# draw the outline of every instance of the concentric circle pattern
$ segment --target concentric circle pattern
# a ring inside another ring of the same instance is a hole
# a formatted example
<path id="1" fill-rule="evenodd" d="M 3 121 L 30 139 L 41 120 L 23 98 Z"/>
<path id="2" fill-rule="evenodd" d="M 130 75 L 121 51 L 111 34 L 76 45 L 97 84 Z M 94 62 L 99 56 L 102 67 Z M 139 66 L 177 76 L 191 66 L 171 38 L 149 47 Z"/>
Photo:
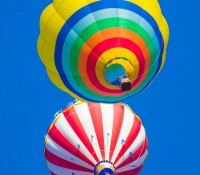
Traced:
<path id="1" fill-rule="evenodd" d="M 42 13 L 40 21 L 40 35 L 38 41 L 38 52 L 42 60 L 46 67 L 48 75 L 52 82 L 57 86 L 79 100 L 85 101 L 110 103 L 119 102 L 138 94 L 148 87 L 152 80 L 159 72 L 164 64 L 166 55 L 166 49 L 169 35 L 168 26 L 166 21 L 162 14 L 157 0 L 99 0 L 55 0 Z M 127 92 L 122 92 L 119 87 L 117 79 L 122 74 L 120 66 L 122 66 L 126 75 L 132 82 L 132 90 Z M 110 69 L 105 73 L 106 71 L 109 65 Z"/>
<path id="2" fill-rule="evenodd" d="M 139 117 L 131 111 L 131 109 L 120 103 L 112 104 L 78 102 L 65 108 L 58 114 L 48 129 L 48 131 L 45 137 L 44 150 L 47 166 L 53 175 L 109 175 L 113 174 L 120 175 L 137 175 L 142 168 L 147 155 L 148 139 L 147 141 L 145 130 Z"/>

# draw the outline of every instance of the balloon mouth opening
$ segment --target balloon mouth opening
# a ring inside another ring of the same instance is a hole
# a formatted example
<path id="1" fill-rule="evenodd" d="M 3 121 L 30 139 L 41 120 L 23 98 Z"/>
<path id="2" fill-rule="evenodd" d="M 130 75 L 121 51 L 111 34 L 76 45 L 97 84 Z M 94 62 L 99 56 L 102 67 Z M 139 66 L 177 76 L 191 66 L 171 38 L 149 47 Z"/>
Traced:
<path id="1" fill-rule="evenodd" d="M 130 88 L 131 86 L 134 74 L 134 67 L 132 63 L 129 59 L 122 57 L 117 57 L 110 60 L 105 64 L 103 72 L 104 73 L 104 77 L 107 82 L 108 83 L 112 85 L 120 87 L 122 90 L 121 85 L 122 79 L 128 79 L 129 81 L 126 86 L 128 87 L 125 91 L 132 89 Z M 124 91 L 123 89 L 122 91 Z"/>
<path id="2" fill-rule="evenodd" d="M 122 65 L 118 63 L 114 63 L 110 64 L 107 64 L 104 69 L 104 76 L 107 82 L 110 84 L 117 86 L 120 84 L 120 77 L 121 77 L 125 78 L 126 76 L 126 70 L 123 65 Z"/>
<path id="3" fill-rule="evenodd" d="M 115 167 L 113 163 L 107 160 L 103 160 L 99 162 L 95 165 L 94 170 L 94 175 L 114 175 L 115 169 Z"/>

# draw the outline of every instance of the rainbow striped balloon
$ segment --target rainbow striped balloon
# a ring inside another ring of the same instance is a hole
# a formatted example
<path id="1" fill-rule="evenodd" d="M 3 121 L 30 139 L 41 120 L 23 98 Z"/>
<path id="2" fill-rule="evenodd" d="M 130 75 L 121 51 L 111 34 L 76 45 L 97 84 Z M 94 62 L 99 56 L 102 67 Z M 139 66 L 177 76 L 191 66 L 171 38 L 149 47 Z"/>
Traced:
<path id="1" fill-rule="evenodd" d="M 115 174 L 124 175 L 137 175 L 140 170 L 142 169 L 144 160 L 147 156 L 147 148 L 148 142 L 146 137 L 145 130 L 139 118 L 127 107 L 120 103 L 114 104 L 110 104 L 77 102 L 77 103 L 66 108 L 58 115 L 50 126 L 47 134 L 45 138 L 45 145 L 44 149 L 47 166 L 53 175 L 107 175 Z"/>
<path id="2" fill-rule="evenodd" d="M 45 65 L 49 77 L 54 84 L 74 97 L 82 101 L 112 103 L 122 101 L 141 92 L 146 89 L 153 79 L 159 72 L 162 68 L 164 64 L 166 56 L 166 49 L 168 41 L 169 31 L 167 23 L 161 12 L 161 10 L 157 0 L 55 0 L 42 13 L 40 21 L 40 35 L 38 41 L 38 52 L 41 59 Z M 127 92 L 122 92 L 119 86 L 119 76 L 125 76 L 129 78 L 131 82 L 131 90 Z"/>

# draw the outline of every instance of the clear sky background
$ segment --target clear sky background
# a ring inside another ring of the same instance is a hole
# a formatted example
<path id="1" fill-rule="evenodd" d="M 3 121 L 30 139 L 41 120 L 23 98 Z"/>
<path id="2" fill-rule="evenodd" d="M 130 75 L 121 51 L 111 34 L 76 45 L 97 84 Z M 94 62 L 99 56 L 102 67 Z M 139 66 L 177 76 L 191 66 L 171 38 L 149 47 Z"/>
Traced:
<path id="1" fill-rule="evenodd" d="M 44 136 L 48 127 L 52 120 L 55 113 L 67 103 L 74 99 L 60 90 L 52 84 L 47 76 L 44 66 L 38 56 L 36 46 L 37 40 L 39 33 L 39 18 L 42 11 L 53 0 L 36 0 L 32 1 L 24 0 L 10 0 L 1 2 L 0 19 L 0 174 L 7 175 L 48 175 L 50 174 L 46 167 L 43 150 Z M 145 166 L 139 175 L 196 175 L 200 174 L 200 151 L 199 149 L 200 139 L 200 60 L 199 56 L 200 50 L 199 46 L 200 34 L 200 0 L 159 0 L 163 13 L 167 20 L 170 28 L 170 37 L 167 52 L 167 59 L 163 69 L 146 91 L 139 95 L 131 98 L 125 101 L 143 121 L 149 142 L 149 155 L 145 162 Z"/>

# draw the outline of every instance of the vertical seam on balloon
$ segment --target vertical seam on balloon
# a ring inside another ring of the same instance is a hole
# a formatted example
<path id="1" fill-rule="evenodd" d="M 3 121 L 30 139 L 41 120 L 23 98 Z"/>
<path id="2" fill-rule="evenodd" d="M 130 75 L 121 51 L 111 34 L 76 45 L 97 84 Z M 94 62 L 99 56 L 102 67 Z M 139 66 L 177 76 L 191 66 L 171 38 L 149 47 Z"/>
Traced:
<path id="1" fill-rule="evenodd" d="M 85 146 L 94 159 L 98 162 L 98 158 L 96 153 L 95 152 L 93 147 L 87 136 L 87 134 L 76 112 L 74 112 L 72 113 L 76 115 L 76 121 L 75 123 L 71 122 L 69 122 L 68 118 L 70 117 L 65 117 L 66 120 L 71 127 L 73 129 L 77 136 L 80 140 Z M 78 131 L 75 131 L 74 128 L 78 129 L 76 128 L 78 128 L 78 123 L 80 128 Z M 90 148 L 86 147 L 88 146 L 92 146 Z M 82 136 L 86 136 L 87 137 L 84 137 Z M 74 109 L 75 111 L 75 108 Z"/>
<path id="2" fill-rule="evenodd" d="M 105 103 L 106 101 L 110 96 L 111 98 L 112 93 L 109 94 L 109 96 L 108 94 L 104 100 Z M 116 87 L 110 91 L 114 92 L 114 90 L 117 90 L 117 87 Z"/>
<path id="3" fill-rule="evenodd" d="M 158 67 L 157 68 L 157 72 L 155 73 L 154 74 L 151 78 L 150 80 L 144 81 L 146 80 L 142 81 L 137 81 L 140 82 L 148 82 L 148 84 L 144 87 L 143 88 L 143 89 L 139 91 L 141 92 L 136 93 L 134 96 L 141 93 L 145 90 L 147 89 L 147 88 L 155 77 L 156 77 L 159 72 Z M 162 49 L 163 51 L 163 47 L 164 45 L 162 41 L 161 46 L 161 50 L 159 51 L 159 55 L 157 57 L 155 62 L 154 60 L 154 64 L 153 62 L 152 66 L 150 66 L 151 67 L 147 70 L 150 70 L 155 63 L 157 62 L 160 57 L 161 57 L 162 60 L 162 55 L 160 54 L 161 52 Z M 147 71 L 145 72 L 140 76 L 137 76 L 139 77 L 137 78 L 142 77 L 143 74 L 147 72 L 149 71 Z M 148 67 L 149 65 L 150 65 L 149 63 Z M 147 78 L 147 75 L 146 76 Z"/>
<path id="4" fill-rule="evenodd" d="M 101 155 L 103 160 L 105 160 L 105 152 L 104 143 L 105 141 L 103 135 L 103 125 L 102 116 L 100 103 L 99 105 L 96 105 L 96 108 L 99 108 L 101 114 L 97 114 L 100 116 L 98 116 L 101 121 L 101 123 L 95 123 L 95 120 L 93 120 L 94 118 L 93 119 L 94 114 L 90 108 L 94 107 L 94 106 L 90 104 L 86 104 L 88 105 L 88 107 L 90 114 L 91 118 L 94 128 L 98 142 L 98 145 L 100 150 Z M 101 133 L 98 134 L 95 126 L 97 124 L 98 125 L 102 125 L 100 126 L 101 128 Z M 103 150 L 101 150 L 99 138 L 100 139 L 102 138 L 103 139 L 103 143 L 102 144 Z M 104 151 L 104 153 L 101 152 L 102 151 Z"/>
<path id="5" fill-rule="evenodd" d="M 44 37 L 42 37 L 42 34 L 40 29 L 41 36 L 44 40 L 45 41 L 51 45 L 50 43 L 45 40 L 46 30 L 48 24 L 51 19 L 57 11 L 55 10 L 55 11 L 51 16 L 46 23 L 44 30 Z M 44 48 L 43 50 L 44 46 L 44 42 L 43 41 L 42 52 L 42 58 L 43 56 Z M 52 7 L 55 9 L 54 6 Z M 55 47 L 54 46 L 54 48 L 55 48 Z"/>
<path id="6" fill-rule="evenodd" d="M 111 142 L 112 144 L 110 145 L 110 149 L 112 148 L 114 149 L 109 151 L 111 152 L 112 150 L 112 156 L 110 153 L 109 156 L 109 160 L 113 160 L 112 159 L 114 151 L 114 150 L 116 147 L 117 142 L 119 138 L 120 132 L 121 131 L 124 119 L 124 106 L 120 106 L 123 107 L 123 111 L 121 108 L 116 108 L 115 106 L 117 105 L 113 105 L 113 111 L 114 109 L 113 116 L 114 114 L 113 119 L 113 124 L 116 119 L 116 115 L 117 117 L 121 117 L 120 118 L 119 120 L 121 123 L 120 124 L 120 128 L 119 132 L 118 130 L 115 130 L 115 128 L 113 128 L 112 133 Z M 123 112 L 123 115 L 118 116 L 117 110 L 121 110 L 119 111 Z M 114 146 L 113 144 L 113 139 L 116 139 L 114 140 L 115 144 Z M 118 135 L 115 134 L 114 131 L 117 132 Z M 122 120 L 120 121 L 120 119 Z"/>
<path id="7" fill-rule="evenodd" d="M 140 158 L 144 148 L 145 139 L 145 137 L 142 145 L 142 149 L 138 157 L 135 161 L 131 162 L 129 167 L 128 167 L 124 170 L 120 172 L 117 173 L 120 173 L 126 171 L 130 169 L 131 171 L 130 167 L 136 163 L 139 159 Z M 145 151 L 144 154 L 146 154 Z"/>
<path id="8" fill-rule="evenodd" d="M 47 157 L 46 157 L 49 162 L 54 165 L 62 168 L 66 168 L 68 169 L 70 168 L 74 170 L 84 171 L 84 169 L 86 170 L 87 168 L 87 172 L 91 172 L 93 170 L 91 169 L 90 169 L 87 167 L 82 166 L 82 165 L 71 162 L 68 160 L 62 158 L 57 155 L 56 155 L 49 150 L 47 148 L 46 151 Z"/>
<path id="9" fill-rule="evenodd" d="M 84 105 L 88 106 L 83 108 L 88 110 L 85 111 L 85 115 L 86 114 L 90 116 L 87 116 L 87 120 L 83 119 L 83 117 L 79 115 L 81 115 L 83 114 L 78 112 L 78 107 L 76 108 L 75 109 L 77 113 L 77 116 L 79 116 L 80 121 L 88 138 L 90 141 L 90 143 L 94 151 L 92 154 L 96 154 L 98 158 L 99 161 L 102 160 L 102 155 L 100 150 L 100 146 L 98 140 L 99 142 L 98 138 L 99 138 L 96 133 L 95 126 L 93 122 L 93 117 L 97 116 L 95 115 L 97 114 L 92 115 L 88 105 L 89 104 L 85 103 L 84 104 Z M 87 127 L 90 125 L 92 127 Z M 97 107 L 94 109 L 98 109 Z M 81 107 L 80 105 L 79 107 Z M 100 119 L 100 116 L 99 117 Z M 85 122 L 86 121 L 88 122 Z"/>
<path id="10" fill-rule="evenodd" d="M 165 42 L 163 37 L 163 33 L 161 31 L 162 39 L 163 43 L 162 41 L 163 44 L 162 44 L 164 48 L 163 47 L 163 52 L 166 50 L 165 46 Z M 162 13 L 161 12 L 161 14 L 162 16 L 160 25 L 157 27 L 159 27 L 159 31 L 161 26 L 162 26 L 163 22 L 164 15 L 163 17 Z M 161 70 L 162 68 L 160 65 L 158 72 L 157 70 L 156 77 L 157 75 Z M 162 66 L 163 59 L 162 57 L 161 60 L 161 64 Z M 162 55 L 163 58 L 163 53 Z M 165 59 L 166 59 L 166 58 L 165 57 Z M 164 59 L 164 61 L 165 61 L 165 60 Z"/>
<path id="11" fill-rule="evenodd" d="M 73 148 L 76 148 L 74 144 L 66 137 L 65 138 L 65 134 L 64 136 L 63 133 L 55 126 L 57 125 L 54 125 L 56 130 L 53 132 L 53 136 L 55 132 L 58 131 L 58 135 L 59 134 L 68 142 L 70 143 Z M 86 157 L 85 161 L 86 160 L 88 159 L 90 161 L 85 162 L 83 158 L 85 158 L 85 157 L 84 153 L 80 150 L 79 151 L 83 157 L 81 158 L 77 156 L 75 157 L 77 157 L 88 164 L 92 166 L 93 166 L 92 160 Z M 69 151 L 65 148 L 55 141 L 54 140 L 54 139 L 49 135 L 52 140 L 57 144 L 64 149 L 65 149 L 69 152 L 71 151 Z M 76 133 L 73 129 L 73 128 L 71 129 L 75 132 L 74 133 L 82 143 L 84 146 L 85 146 L 81 139 L 79 139 L 78 135 Z M 63 112 L 63 116 L 65 119 L 66 121 L 66 118 Z M 89 151 L 87 152 L 91 154 L 89 150 L 88 150 L 86 146 L 85 148 Z M 70 123 L 69 126 L 71 127 Z"/>
<path id="12" fill-rule="evenodd" d="M 142 55 L 145 50 L 146 52 L 146 48 L 147 50 L 149 46 L 152 42 L 156 35 L 155 34 L 150 43 L 148 43 L 148 44 L 144 50 L 142 51 Z M 155 59 L 154 63 L 155 65 L 155 63 L 158 59 L 161 52 L 161 51 L 160 49 L 159 54 L 157 59 Z M 144 67 L 146 67 L 150 65 L 150 64 L 146 66 Z M 162 47 L 162 43 L 163 43 L 162 41 L 161 45 Z M 135 64 L 136 60 L 135 62 L 132 64 Z M 140 54 L 139 57 L 141 56 Z M 148 68 L 148 70 L 149 70 L 149 69 Z M 141 76 L 142 76 L 142 75 L 141 74 Z"/>
<path id="13" fill-rule="evenodd" d="M 133 121 L 131 129 L 127 137 L 127 140 L 126 141 L 128 142 L 132 141 L 132 138 L 130 134 L 132 133 L 135 128 L 136 130 L 134 133 L 134 138 L 133 142 L 134 142 L 140 132 L 142 124 L 136 120 L 136 118 L 134 115 L 134 121 Z M 123 154 L 122 155 L 122 151 L 124 151 L 122 147 L 121 149 L 116 157 L 114 161 L 114 163 L 117 163 Z M 128 146 L 128 148 L 127 146 L 125 152 L 129 149 L 132 144 L 133 143 L 129 143 Z M 127 143 L 124 145 L 126 146 Z M 135 126 L 136 124 L 137 126 L 137 127 Z"/>
<path id="14" fill-rule="evenodd" d="M 70 32 L 71 30 L 75 32 L 73 33 L 76 33 L 76 35 L 89 47 L 92 51 L 92 48 L 80 37 L 79 36 L 74 29 L 68 24 L 70 27 L 71 28 Z M 62 18 L 65 23 L 68 21 L 65 21 L 61 15 L 56 11 L 58 15 Z M 100 58 L 104 61 L 105 64 L 105 60 L 103 58 L 99 57 Z M 98 55 L 96 52 L 95 53 Z M 87 1 L 88 0 L 86 0 L 86 1 Z M 89 6 L 89 5 L 88 4 L 88 6 Z M 69 33 L 68 32 L 68 34 L 69 34 Z"/>
<path id="15" fill-rule="evenodd" d="M 55 144 L 55 145 L 58 150 L 51 150 L 52 147 L 50 145 L 47 149 L 49 152 L 57 157 L 58 157 L 67 161 L 69 161 L 69 158 L 72 156 L 77 160 L 77 162 L 73 164 L 80 165 L 80 163 L 83 163 L 85 167 L 92 170 L 93 166 L 94 166 L 92 162 L 92 165 L 90 161 L 90 163 L 87 163 L 87 157 L 85 157 L 83 153 L 80 152 L 81 156 L 78 156 L 75 154 L 76 153 L 70 150 L 71 149 L 67 149 L 63 147 L 50 137 L 50 144 Z M 71 147 L 75 148 L 74 145 L 69 142 Z M 68 154 L 68 156 L 66 155 L 64 154 Z M 65 139 L 65 140 L 69 141 L 66 139 Z M 69 148 L 69 146 L 67 147 Z M 68 157 L 69 155 L 70 157 Z"/>
<path id="16" fill-rule="evenodd" d="M 136 93 L 134 96 L 141 93 L 145 90 L 147 89 L 147 88 L 155 77 L 156 77 L 159 72 L 159 70 L 157 70 L 157 73 L 154 73 L 154 74 L 149 81 L 137 81 L 140 82 L 148 82 L 148 83 L 145 87 L 144 86 L 142 90 L 139 91 L 141 92 Z M 161 50 L 159 51 L 159 55 L 152 65 L 152 66 L 149 67 L 151 68 L 147 70 L 150 70 L 153 65 L 158 61 L 159 57 L 162 57 L 162 55 L 160 55 L 161 51 L 162 50 L 164 45 L 163 46 L 163 42 L 161 43 L 162 45 L 161 46 Z M 144 72 L 142 75 L 141 75 L 136 78 L 142 77 L 143 74 L 147 72 L 149 71 Z M 146 75 L 144 79 L 146 79 L 147 75 Z M 147 65 L 149 66 L 151 64 Z M 158 67 L 156 68 L 158 69 Z"/>
<path id="17" fill-rule="evenodd" d="M 92 10 L 91 11 L 90 4 L 88 4 L 88 8 L 89 6 L 91 13 L 92 14 L 94 19 L 95 19 L 95 22 L 98 28 L 99 28 L 99 32 L 101 33 L 102 37 L 103 38 L 106 45 L 108 49 L 112 59 L 113 58 L 114 58 L 111 52 L 110 51 L 110 50 L 106 41 L 105 40 L 105 39 L 99 27 L 95 17 Z M 88 0 L 86 0 L 87 2 L 88 3 Z M 104 60 L 105 64 L 106 64 L 106 63 Z"/>
<path id="18" fill-rule="evenodd" d="M 44 29 L 44 38 L 45 38 L 46 29 L 49 22 L 56 12 L 58 12 L 55 10 L 55 11 L 48 20 L 45 26 L 45 29 Z M 55 9 L 55 8 L 54 8 Z"/>
<path id="19" fill-rule="evenodd" d="M 139 17 L 137 29 L 136 29 L 135 33 L 137 33 L 138 28 L 139 30 L 139 26 L 141 19 L 141 14 L 138 14 Z M 145 0 L 142 0 L 142 5 L 140 6 L 141 10 L 144 2 L 144 1 Z M 134 43 L 134 39 L 136 38 L 136 35 L 134 35 L 133 40 Z M 133 48 L 134 44 L 132 44 L 131 51 Z M 143 13 L 143 11 L 140 12 Z M 131 3 L 133 2 L 128 2 Z M 129 56 L 131 56 L 130 54 Z M 138 6 L 138 5 L 137 4 L 137 6 Z M 134 61 L 134 63 L 135 63 L 135 62 Z M 133 65 L 134 67 L 134 64 Z"/>
<path id="20" fill-rule="evenodd" d="M 74 154 L 72 152 L 65 148 L 56 141 L 55 141 L 53 137 L 54 137 L 55 132 L 57 132 L 62 135 L 62 136 L 66 141 L 70 143 L 73 148 L 74 148 L 76 147 L 72 144 L 74 143 L 72 143 L 68 140 L 69 139 L 65 137 L 62 133 L 63 132 L 60 132 L 58 128 L 54 125 L 55 129 L 56 130 L 52 133 L 52 137 L 50 136 L 49 136 L 52 141 L 54 142 L 63 149 L 70 153 L 70 154 Z M 81 154 L 81 156 L 84 156 L 82 157 L 78 157 L 76 154 L 75 157 L 76 157 L 82 161 L 86 163 L 91 166 L 93 166 L 93 165 L 92 161 L 88 159 L 89 161 L 89 163 L 88 163 L 82 158 L 85 158 L 84 153 L 79 150 Z"/>
<path id="21" fill-rule="evenodd" d="M 135 158 L 134 154 L 137 154 L 138 151 L 140 151 L 138 156 L 137 157 L 137 158 L 142 157 L 140 155 L 144 153 L 146 153 L 146 150 L 145 152 L 144 147 L 147 151 L 147 143 L 146 138 L 145 136 L 144 141 L 136 151 L 132 153 L 131 151 L 129 154 L 130 156 L 128 157 L 117 166 L 116 165 L 116 170 L 124 167 L 134 162 L 135 161 L 134 158 Z M 131 155 L 132 159 L 133 157 L 133 160 L 131 160 L 129 159 Z"/>
<path id="22" fill-rule="evenodd" d="M 161 42 L 159 46 L 160 46 L 159 54 L 152 65 L 154 65 L 157 61 L 160 56 L 162 47 L 163 45 L 163 36 L 162 39 L 162 44 Z M 154 42 L 152 42 L 156 36 L 156 34 L 154 31 L 154 35 L 152 39 L 151 37 L 151 42 L 148 44 L 144 50 L 143 52 L 142 50 L 142 55 L 144 51 L 146 51 L 147 48 L 148 50 L 149 45 Z M 150 68 L 146 71 L 147 73 L 149 69 L 150 70 L 152 66 L 150 66 Z M 160 26 L 162 24 L 162 20 L 161 22 Z M 134 65 L 136 61 L 132 64 Z M 153 79 L 155 76 L 154 74 Z M 141 56 L 140 54 L 139 58 Z M 159 30 L 159 25 L 158 28 Z M 161 59 L 162 61 L 162 56 Z M 148 66 L 151 64 L 147 65 Z M 157 71 L 156 74 L 157 76 Z M 141 75 L 142 76 L 144 73 Z"/>
<path id="23" fill-rule="evenodd" d="M 75 32 L 73 28 L 70 29 L 72 30 L 76 33 L 79 38 L 89 47 L 91 48 L 88 44 L 84 42 L 84 40 L 78 36 L 78 34 L 76 32 L 76 30 Z M 89 5 L 88 3 L 88 6 L 89 7 L 91 12 L 93 16 L 94 17 L 94 16 Z M 85 91 L 86 93 L 89 92 L 94 91 L 92 90 L 88 90 L 90 91 Z M 105 60 L 99 56 L 99 58 L 101 58 L 104 62 L 105 64 Z M 59 13 L 58 13 L 61 18 L 65 21 Z M 89 2 L 86 0 L 87 2 L 87 3 Z M 96 52 L 95 53 L 98 55 Z M 72 93 L 74 94 L 73 91 Z M 94 18 L 94 19 L 95 19 L 96 18 Z M 97 24 L 97 26 L 98 26 L 98 25 Z M 101 32 L 101 31 L 100 30 L 100 32 Z M 93 49 L 91 49 L 91 50 L 92 50 Z M 66 78 L 67 78 L 67 77 L 66 76 Z M 70 92 L 71 92 L 71 91 L 70 90 Z M 104 99 L 104 101 L 105 101 L 105 100 Z"/>
<path id="24" fill-rule="evenodd" d="M 118 6 L 117 1 L 113 1 L 116 2 L 116 6 L 117 16 L 118 27 L 117 27 L 119 38 L 119 42 L 120 44 L 119 45 L 121 46 L 120 34 L 119 25 L 119 19 L 118 10 Z M 119 47 L 119 53 L 120 53 L 119 57 L 121 57 L 121 47 Z M 117 76 L 119 77 L 120 75 L 119 76 L 118 71 L 116 71 Z M 114 60 L 116 64 L 116 60 L 114 58 Z M 116 58 L 116 57 L 117 56 L 113 57 Z M 116 69 L 116 68 L 115 67 L 115 69 Z"/>
<path id="25" fill-rule="evenodd" d="M 45 39 L 41 34 L 41 36 L 44 40 L 46 42 L 53 47 L 54 47 L 55 50 L 58 50 L 66 54 L 71 57 L 73 57 L 73 58 L 78 60 L 79 61 L 81 61 L 92 66 L 95 66 L 90 64 L 91 63 L 85 62 L 82 60 L 80 60 L 77 58 L 65 52 L 64 51 L 57 48 L 55 48 L 57 47 L 45 40 Z M 51 70 L 51 71 L 59 74 L 59 72 L 56 72 L 50 69 L 46 66 L 46 65 L 45 63 L 45 67 L 49 69 L 47 70 Z M 98 69 L 104 71 L 102 69 L 98 68 Z"/>
<path id="26" fill-rule="evenodd" d="M 55 7 L 53 2 L 53 5 L 56 11 L 57 11 L 58 8 L 59 10 L 59 7 L 63 4 L 65 0 L 63 0 L 63 3 L 62 1 L 56 9 Z M 57 13 L 58 13 L 59 12 L 57 12 Z"/>

